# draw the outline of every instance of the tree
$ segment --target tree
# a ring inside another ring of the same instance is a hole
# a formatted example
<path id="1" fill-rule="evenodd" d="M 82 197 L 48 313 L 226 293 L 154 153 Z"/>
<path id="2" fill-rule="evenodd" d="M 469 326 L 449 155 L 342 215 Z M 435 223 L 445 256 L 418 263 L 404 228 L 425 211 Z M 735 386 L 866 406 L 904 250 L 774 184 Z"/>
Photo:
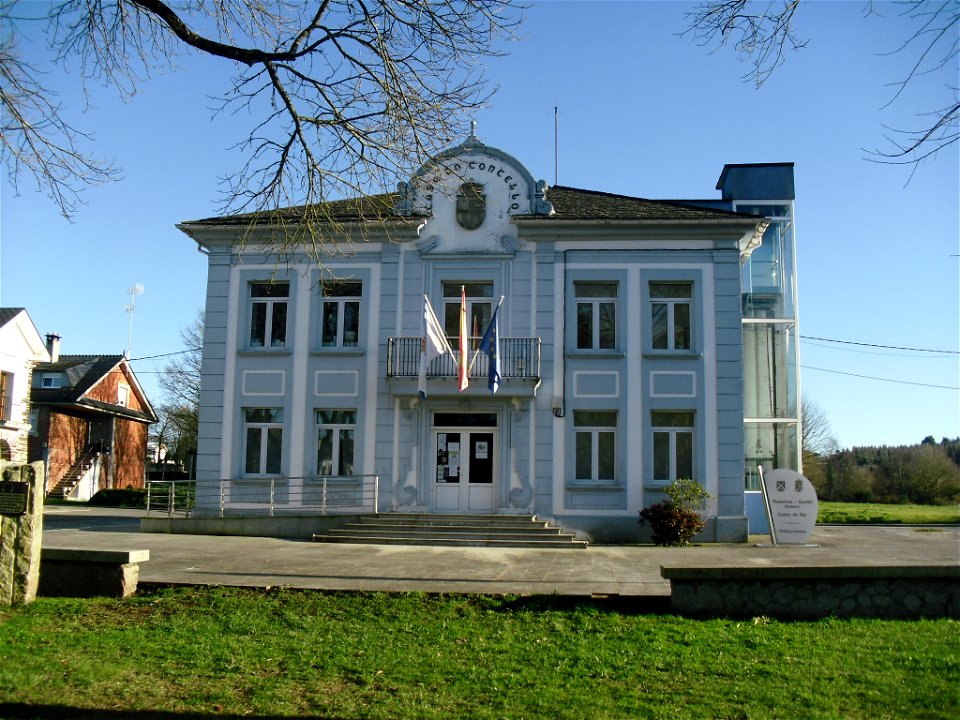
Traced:
<path id="1" fill-rule="evenodd" d="M 838 450 L 838 445 L 825 412 L 804 394 L 801 400 L 801 445 L 803 469 L 806 477 L 819 489 L 825 487 L 827 469 L 826 462 L 829 457 Z"/>
<path id="2" fill-rule="evenodd" d="M 161 422 L 157 425 L 158 443 L 167 447 L 167 458 L 189 468 L 191 456 L 196 452 L 197 442 L 204 321 L 203 313 L 199 312 L 193 322 L 181 330 L 181 338 L 185 349 L 171 358 L 165 365 L 157 382 L 165 395 L 160 409 Z"/>
<path id="3" fill-rule="evenodd" d="M 218 58 L 235 73 L 230 88 L 220 100 L 219 111 L 250 113 L 250 134 L 238 145 L 246 160 L 223 184 L 222 212 L 267 212 L 286 206 L 300 206 L 307 231 L 316 233 L 312 215 L 324 201 L 344 195 L 356 196 L 406 175 L 464 131 L 471 112 L 482 106 L 488 96 L 478 59 L 496 55 L 497 41 L 510 36 L 521 21 L 511 0 L 321 0 L 307 4 L 296 0 L 207 0 L 170 4 L 157 0 L 69 0 L 44 6 L 0 0 L 0 67 L 3 126 L 0 145 L 13 187 L 28 177 L 49 194 L 65 217 L 74 214 L 82 187 L 116 178 L 118 170 L 89 156 L 84 149 L 88 136 L 62 119 L 59 101 L 40 81 L 47 68 L 35 67 L 17 54 L 23 23 L 42 22 L 58 63 L 79 66 L 83 79 L 114 87 L 126 99 L 152 71 L 175 68 L 176 57 L 188 51 Z"/>
<path id="4" fill-rule="evenodd" d="M 703 0 L 694 12 L 689 14 L 690 24 L 687 30 L 700 45 L 732 46 L 741 59 L 751 63 L 751 70 L 745 75 L 759 87 L 784 63 L 788 52 L 802 49 L 808 42 L 795 31 L 799 7 L 810 4 L 799 0 L 770 0 L 766 3 L 747 0 Z M 911 21 L 914 30 L 892 50 L 907 56 L 908 68 L 901 78 L 891 84 L 893 93 L 885 108 L 897 101 L 908 86 L 922 76 L 956 64 L 960 52 L 958 30 L 960 23 L 960 5 L 954 0 L 904 0 L 898 4 L 901 15 Z M 888 148 L 868 151 L 874 160 L 897 164 L 917 164 L 960 140 L 960 102 L 957 95 L 957 86 L 946 88 L 947 97 L 942 108 L 924 108 L 917 116 L 924 118 L 922 126 L 916 129 L 887 129 Z M 877 13 L 873 0 L 866 0 L 865 5 L 867 14 Z"/>

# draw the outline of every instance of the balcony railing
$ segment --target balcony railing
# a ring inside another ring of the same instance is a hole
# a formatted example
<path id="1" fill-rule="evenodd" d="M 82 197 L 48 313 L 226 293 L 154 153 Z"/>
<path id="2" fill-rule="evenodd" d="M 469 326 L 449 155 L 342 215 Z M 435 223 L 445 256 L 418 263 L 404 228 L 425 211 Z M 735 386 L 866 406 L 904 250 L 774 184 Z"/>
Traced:
<path id="1" fill-rule="evenodd" d="M 500 337 L 500 374 L 502 380 L 540 380 L 540 338 L 518 338 Z M 393 378 L 413 378 L 419 375 L 421 351 L 421 337 L 395 337 L 388 340 L 387 376 Z M 476 353 L 481 337 L 470 337 L 468 363 L 473 363 L 470 372 L 470 378 L 484 378 L 488 375 L 489 359 L 485 352 Z M 457 360 L 446 354 L 433 360 L 428 367 L 427 376 L 435 378 L 457 377 Z"/>

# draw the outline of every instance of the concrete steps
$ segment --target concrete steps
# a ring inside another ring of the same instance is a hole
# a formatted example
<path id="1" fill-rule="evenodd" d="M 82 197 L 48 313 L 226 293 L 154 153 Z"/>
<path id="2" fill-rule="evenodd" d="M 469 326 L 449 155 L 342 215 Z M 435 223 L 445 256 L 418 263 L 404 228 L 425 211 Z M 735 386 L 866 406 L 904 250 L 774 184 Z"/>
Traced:
<path id="1" fill-rule="evenodd" d="M 529 516 L 477 515 L 388 514 L 362 516 L 358 520 L 313 536 L 316 542 L 367 544 L 412 545 L 458 547 L 548 548 L 581 549 L 588 547 L 588 543 L 546 521 Z"/>

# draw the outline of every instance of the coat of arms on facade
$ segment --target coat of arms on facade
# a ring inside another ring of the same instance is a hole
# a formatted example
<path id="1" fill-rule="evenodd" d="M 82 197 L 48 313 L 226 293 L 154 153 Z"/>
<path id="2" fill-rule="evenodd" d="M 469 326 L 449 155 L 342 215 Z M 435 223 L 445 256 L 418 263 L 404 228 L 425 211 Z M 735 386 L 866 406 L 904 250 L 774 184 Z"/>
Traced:
<path id="1" fill-rule="evenodd" d="M 483 186 L 477 183 L 462 183 L 457 196 L 456 211 L 456 220 L 464 228 L 470 230 L 478 228 L 485 220 L 486 199 L 483 193 Z"/>

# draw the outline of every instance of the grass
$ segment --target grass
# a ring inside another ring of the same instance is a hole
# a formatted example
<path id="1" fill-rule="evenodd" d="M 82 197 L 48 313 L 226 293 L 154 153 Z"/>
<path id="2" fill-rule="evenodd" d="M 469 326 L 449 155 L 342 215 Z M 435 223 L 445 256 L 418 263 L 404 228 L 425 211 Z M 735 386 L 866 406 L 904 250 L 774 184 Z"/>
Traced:
<path id="1" fill-rule="evenodd" d="M 0 613 L 0 717 L 72 718 L 254 716 L 277 718 L 839 718 L 950 718 L 960 715 L 958 703 L 960 625 L 955 621 L 828 620 L 813 622 L 690 620 L 669 616 L 633 614 L 618 606 L 558 599 L 404 594 L 331 594 L 283 589 L 264 591 L 215 588 L 164 589 L 127 600 L 40 599 L 29 605 Z"/>
<path id="2" fill-rule="evenodd" d="M 870 503 L 824 502 L 820 501 L 817 522 L 831 524 L 844 523 L 921 524 L 960 524 L 960 505 L 935 506 L 931 505 L 905 505 Z"/>

